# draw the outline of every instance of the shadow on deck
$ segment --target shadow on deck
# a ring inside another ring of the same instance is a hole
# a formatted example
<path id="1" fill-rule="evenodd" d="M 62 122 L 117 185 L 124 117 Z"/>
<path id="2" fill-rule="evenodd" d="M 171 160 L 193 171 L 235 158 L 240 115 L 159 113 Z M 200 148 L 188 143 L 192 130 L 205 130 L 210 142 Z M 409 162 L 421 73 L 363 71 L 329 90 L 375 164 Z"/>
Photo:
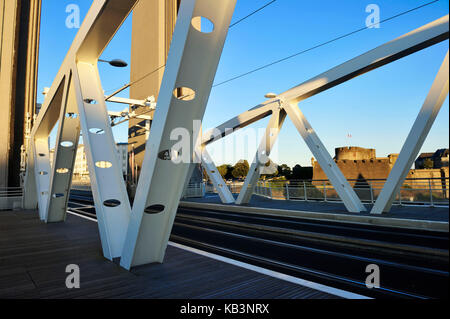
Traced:
<path id="1" fill-rule="evenodd" d="M 129 272 L 121 268 L 116 264 L 103 258 L 100 245 L 97 223 L 69 214 L 66 223 L 52 224 L 45 224 L 39 220 L 37 213 L 33 211 L 0 211 L 0 298 L 121 298 L 214 299 L 307 298 L 338 298 L 332 295 L 226 263 L 169 245 L 164 263 L 136 267 Z M 65 285 L 67 275 L 65 271 L 68 264 L 75 264 L 80 267 L 81 289 L 68 289 Z"/>

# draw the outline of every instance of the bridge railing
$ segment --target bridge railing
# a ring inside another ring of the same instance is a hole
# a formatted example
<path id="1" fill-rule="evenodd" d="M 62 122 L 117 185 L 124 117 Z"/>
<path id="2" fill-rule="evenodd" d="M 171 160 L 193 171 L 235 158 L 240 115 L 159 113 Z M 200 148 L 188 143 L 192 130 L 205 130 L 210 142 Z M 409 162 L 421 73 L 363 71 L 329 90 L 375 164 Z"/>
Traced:
<path id="1" fill-rule="evenodd" d="M 271 181 L 259 181 L 255 189 L 255 194 L 273 199 L 284 200 L 316 201 L 331 202 L 341 202 L 334 188 L 328 180 L 303 180 L 291 181 L 273 180 Z M 406 179 L 395 199 L 394 204 L 401 205 L 406 205 L 449 206 L 449 178 L 418 178 L 414 179 Z M 373 204 L 378 197 L 386 181 L 385 179 L 378 179 L 374 180 L 349 180 L 350 184 L 363 202 Z"/>
<path id="2" fill-rule="evenodd" d="M 23 188 L 21 187 L 0 187 L 0 210 L 8 210 L 22 207 L 23 199 Z"/>
<path id="3" fill-rule="evenodd" d="M 184 198 L 189 198 L 204 197 L 206 192 L 206 187 L 205 183 L 190 183 L 186 189 L 184 194 L 183 197 Z"/>

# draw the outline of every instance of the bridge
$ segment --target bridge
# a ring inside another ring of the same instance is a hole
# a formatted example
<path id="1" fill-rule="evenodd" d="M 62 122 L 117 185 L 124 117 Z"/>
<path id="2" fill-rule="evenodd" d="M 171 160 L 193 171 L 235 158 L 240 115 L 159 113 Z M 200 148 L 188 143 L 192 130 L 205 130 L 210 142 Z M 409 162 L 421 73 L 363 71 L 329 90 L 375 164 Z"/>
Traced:
<path id="1" fill-rule="evenodd" d="M 449 55 L 447 51 L 433 83 L 423 83 L 430 88 L 409 134 L 387 179 L 360 181 L 347 179 L 300 108 L 303 101 L 364 74 L 447 40 L 449 36 L 449 16 L 445 15 L 278 94 L 268 93 L 265 100 L 204 133 L 201 125 L 237 0 L 220 0 L 211 5 L 209 0 L 183 0 L 180 5 L 157 99 L 153 97 L 142 100 L 117 98 L 113 95 L 105 96 L 99 74 L 98 63 L 102 53 L 129 14 L 136 8 L 137 0 L 94 0 L 49 90 L 25 141 L 26 161 L 22 185 L 0 189 L 0 296 L 10 298 L 368 298 L 448 298 L 448 178 L 415 180 L 412 188 L 407 177 L 448 95 Z M 292 181 L 279 184 L 262 181 L 261 176 L 270 161 L 270 155 L 286 120 L 291 121 L 325 174 L 326 180 Z M 205 147 L 264 118 L 270 119 L 244 182 L 231 184 L 225 181 Z M 117 116 L 127 121 L 140 120 L 151 121 L 138 182 L 132 194 L 128 191 L 116 150 L 112 127 Z M 80 134 L 83 138 L 91 183 L 81 186 L 72 182 Z M 66 288 L 66 265 L 78 265 L 83 277 L 81 289 Z M 197 164 L 202 164 L 210 183 L 192 184 L 191 177 Z M 108 111 L 106 101 L 131 105 L 125 115 Z M 366 278 L 374 266 L 381 274 L 381 284 L 368 285 Z M 51 160 L 48 138 L 57 123 L 56 146 Z M 173 132 L 187 132 L 188 138 L 180 143 L 173 140 Z M 151 115 L 134 113 L 131 106 L 150 108 Z M 205 30 L 199 19 L 207 20 L 213 27 Z M 426 194 L 418 201 L 413 192 Z"/>

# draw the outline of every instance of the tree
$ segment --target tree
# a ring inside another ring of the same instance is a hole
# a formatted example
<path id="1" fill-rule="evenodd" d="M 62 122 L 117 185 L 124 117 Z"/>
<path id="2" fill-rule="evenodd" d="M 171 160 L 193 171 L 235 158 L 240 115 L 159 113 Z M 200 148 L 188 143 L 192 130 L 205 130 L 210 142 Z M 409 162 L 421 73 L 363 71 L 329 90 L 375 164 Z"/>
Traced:
<path id="1" fill-rule="evenodd" d="M 218 167 L 218 172 L 221 174 L 222 178 L 226 179 L 226 175 L 228 174 L 228 165 L 225 164 Z"/>
<path id="2" fill-rule="evenodd" d="M 295 180 L 311 180 L 313 177 L 313 168 L 311 167 L 302 167 L 302 166 L 298 164 L 296 165 L 295 165 L 292 171 L 292 174 L 290 179 Z"/>
<path id="3" fill-rule="evenodd" d="M 249 164 L 247 160 L 242 160 L 237 163 L 236 164 L 233 169 L 232 174 L 235 178 L 242 178 L 247 176 L 249 169 Z"/>
<path id="4" fill-rule="evenodd" d="M 264 166 L 260 168 L 260 172 L 261 176 L 263 179 L 275 177 L 279 174 L 279 169 L 277 168 L 281 167 L 274 163 L 269 159 L 269 160 Z"/>
<path id="5" fill-rule="evenodd" d="M 292 173 L 292 171 L 290 167 L 286 164 L 281 164 L 283 165 L 278 166 L 278 173 L 280 176 L 284 176 L 287 179 L 289 179 Z"/>
<path id="6" fill-rule="evenodd" d="M 426 158 L 423 163 L 424 170 L 425 169 L 433 169 L 434 167 L 434 163 L 432 159 L 430 158 Z"/>

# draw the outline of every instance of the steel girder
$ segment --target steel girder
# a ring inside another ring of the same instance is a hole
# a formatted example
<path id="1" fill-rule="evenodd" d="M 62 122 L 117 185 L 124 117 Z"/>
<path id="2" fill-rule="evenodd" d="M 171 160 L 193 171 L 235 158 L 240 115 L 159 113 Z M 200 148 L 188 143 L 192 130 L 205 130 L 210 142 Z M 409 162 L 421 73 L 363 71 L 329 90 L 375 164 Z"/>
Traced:
<path id="1" fill-rule="evenodd" d="M 116 150 L 97 67 L 98 59 L 123 22 L 136 4 L 138 0 L 95 0 L 92 5 L 68 52 L 48 94 L 33 128 L 31 142 L 33 148 L 40 217 L 47 222 L 63 221 L 67 210 L 67 201 L 81 126 L 91 179 L 91 184 L 104 256 L 109 259 L 120 257 L 131 210 L 119 163 L 116 154 Z M 53 168 L 50 175 L 48 136 L 59 119 L 57 143 Z"/>
<path id="2" fill-rule="evenodd" d="M 236 200 L 236 204 L 240 205 L 244 205 L 249 203 L 254 191 L 256 185 L 260 177 L 262 167 L 268 163 L 270 154 L 285 120 L 286 116 L 286 112 L 282 108 L 274 110 L 254 159 L 251 164 L 248 174 L 245 180 L 244 184 L 238 197 Z"/>
<path id="3" fill-rule="evenodd" d="M 426 99 L 408 136 L 396 161 L 392 170 L 389 175 L 387 180 L 371 211 L 371 214 L 380 214 L 384 212 L 389 212 L 393 202 L 405 180 L 408 174 L 410 169 L 418 155 L 429 132 L 449 92 L 449 51 L 446 55 L 434 82 Z"/>
<path id="4" fill-rule="evenodd" d="M 215 1 L 213 6 L 210 0 L 183 0 L 181 4 L 158 100 L 158 105 L 154 117 L 152 131 L 146 145 L 146 151 L 121 260 L 121 265 L 128 270 L 132 266 L 155 262 L 162 262 L 183 188 L 189 169 L 190 163 L 174 163 L 174 159 L 185 155 L 186 150 L 173 149 L 175 143 L 170 138 L 172 131 L 177 128 L 185 129 L 193 135 L 193 142 L 197 139 L 194 130 L 194 120 L 202 120 L 235 6 L 236 0 Z M 209 34 L 196 29 L 193 24 L 195 17 L 205 17 L 213 23 L 215 29 Z M 177 97 L 180 88 L 190 93 L 182 97 Z M 189 157 L 192 162 L 195 143 L 192 143 Z"/>
<path id="5" fill-rule="evenodd" d="M 449 16 L 447 15 L 380 46 L 321 74 L 279 95 L 275 98 L 265 102 L 242 114 L 224 123 L 215 129 L 203 135 L 203 143 L 207 145 L 225 136 L 228 129 L 234 131 L 242 128 L 270 115 L 274 104 L 281 103 L 303 138 L 335 188 L 338 194 L 343 201 L 348 211 L 353 212 L 360 212 L 366 210 L 364 206 L 327 151 L 317 135 L 297 105 L 301 101 L 352 79 L 360 75 L 378 68 L 447 39 L 449 35 Z M 247 203 L 251 196 L 248 192 L 248 187 L 244 187 L 239 199 L 238 203 Z M 248 200 L 243 201 L 245 196 Z"/>

